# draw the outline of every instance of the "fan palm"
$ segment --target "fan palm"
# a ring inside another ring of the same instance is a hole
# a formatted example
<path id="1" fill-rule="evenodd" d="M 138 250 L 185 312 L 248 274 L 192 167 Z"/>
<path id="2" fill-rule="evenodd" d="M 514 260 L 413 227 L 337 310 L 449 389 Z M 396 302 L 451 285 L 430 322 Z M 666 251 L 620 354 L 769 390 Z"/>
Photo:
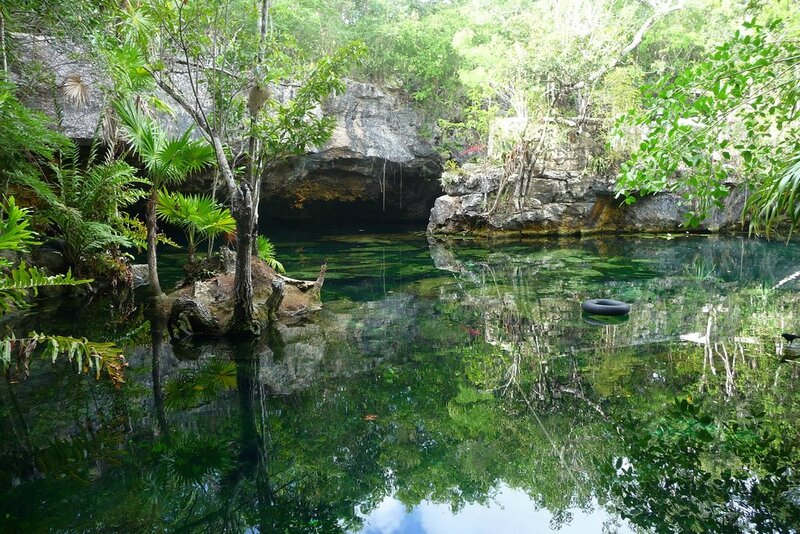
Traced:
<path id="1" fill-rule="evenodd" d="M 271 241 L 265 236 L 260 235 L 257 237 L 258 257 L 275 270 L 281 273 L 285 273 L 285 269 L 281 262 L 277 260 L 275 248 Z"/>
<path id="2" fill-rule="evenodd" d="M 768 235 L 783 226 L 787 227 L 790 238 L 794 231 L 800 224 L 800 154 L 787 167 L 783 173 L 770 177 L 762 184 L 756 188 L 747 200 L 746 210 L 751 219 L 750 225 L 753 232 L 763 232 Z"/>
<path id="3" fill-rule="evenodd" d="M 167 222 L 181 227 L 187 237 L 189 262 L 193 262 L 195 253 L 199 244 L 205 240 L 221 234 L 232 234 L 237 227 L 229 209 L 222 207 L 208 195 L 184 195 L 177 192 L 171 193 L 163 190 L 159 193 L 157 212 L 158 217 Z"/>
<path id="4" fill-rule="evenodd" d="M 160 189 L 180 183 L 191 173 L 202 169 L 212 164 L 215 160 L 213 149 L 204 141 L 191 139 L 191 128 L 178 137 L 171 137 L 151 118 L 141 113 L 134 102 L 127 100 L 116 102 L 114 106 L 131 149 L 135 152 L 143 164 L 152 186 L 146 208 L 147 250 L 149 279 L 151 291 L 158 295 L 162 293 L 157 272 L 156 244 L 157 236 L 157 208 Z"/>

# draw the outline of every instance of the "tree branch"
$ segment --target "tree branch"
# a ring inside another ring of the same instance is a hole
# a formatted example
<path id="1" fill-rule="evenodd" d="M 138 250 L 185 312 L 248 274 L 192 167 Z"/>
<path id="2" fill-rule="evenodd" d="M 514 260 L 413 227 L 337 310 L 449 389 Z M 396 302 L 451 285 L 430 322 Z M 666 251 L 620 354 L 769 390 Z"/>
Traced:
<path id="1" fill-rule="evenodd" d="M 229 164 L 220 138 L 211 128 L 204 115 L 191 105 L 184 95 L 172 85 L 159 76 L 157 76 L 151 71 L 150 73 L 158 86 L 187 112 L 195 122 L 212 145 L 214 149 L 218 166 L 230 194 L 232 196 L 236 195 L 238 191 L 233 173 Z"/>
<path id="2" fill-rule="evenodd" d="M 669 13 L 680 10 L 684 8 L 684 0 L 676 0 L 676 2 L 667 5 L 657 4 L 651 1 L 646 3 L 654 8 L 655 12 L 647 19 L 642 24 L 627 46 L 620 51 L 611 62 L 597 70 L 589 76 L 588 80 L 582 81 L 572 86 L 573 91 L 581 89 L 587 85 L 593 85 L 601 79 L 609 72 L 619 65 L 624 58 L 640 46 L 647 32 L 651 29 L 654 24 Z"/>

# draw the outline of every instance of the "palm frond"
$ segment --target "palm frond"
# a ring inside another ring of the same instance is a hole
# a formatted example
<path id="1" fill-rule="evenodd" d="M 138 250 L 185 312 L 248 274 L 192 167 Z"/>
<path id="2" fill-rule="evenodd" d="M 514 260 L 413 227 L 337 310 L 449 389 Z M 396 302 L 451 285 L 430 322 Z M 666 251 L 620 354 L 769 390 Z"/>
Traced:
<path id="1" fill-rule="evenodd" d="M 781 225 L 786 225 L 790 236 L 796 227 L 800 226 L 800 156 L 799 154 L 783 173 L 769 178 L 751 194 L 746 203 L 745 209 L 750 219 L 750 231 L 758 233 L 763 232 L 768 235 L 780 230 Z"/>
<path id="2" fill-rule="evenodd" d="M 142 49 L 138 46 L 126 43 L 121 46 L 103 47 L 104 59 L 116 87 L 120 92 L 134 94 L 144 92 L 152 87 L 153 79 L 147 69 L 148 61 Z"/>
<path id="3" fill-rule="evenodd" d="M 120 121 L 124 138 L 138 155 L 150 174 L 159 169 L 158 154 L 161 150 L 166 140 L 163 132 L 152 119 L 141 113 L 134 101 L 126 99 L 114 102 L 114 108 Z M 158 176 L 150 176 L 157 182 Z"/>
<path id="4" fill-rule="evenodd" d="M 111 147 L 115 147 L 119 137 L 117 116 L 112 108 L 107 107 L 102 110 L 102 116 L 100 124 L 100 136 L 104 144 Z"/>
<path id="5" fill-rule="evenodd" d="M 69 74 L 62 83 L 61 88 L 66 98 L 74 103 L 79 108 L 84 107 L 88 101 L 90 86 L 84 82 L 79 74 Z"/>
<path id="6" fill-rule="evenodd" d="M 281 273 L 285 273 L 285 270 L 282 264 L 277 260 L 275 252 L 275 247 L 267 237 L 260 235 L 257 237 L 258 257 L 268 264 L 272 268 Z"/>
<path id="7" fill-rule="evenodd" d="M 159 203 L 157 207 L 157 215 L 164 221 L 181 227 L 185 230 L 191 229 L 209 237 L 218 235 L 222 233 L 229 233 L 235 231 L 235 221 L 231 215 L 230 210 L 221 206 L 208 195 L 184 195 L 180 193 L 162 190 L 159 195 Z"/>
<path id="8" fill-rule="evenodd" d="M 190 139 L 191 130 L 187 130 L 182 136 L 170 139 L 166 141 L 157 155 L 158 166 L 165 179 L 166 183 L 173 184 L 181 182 L 187 175 L 212 165 L 215 161 L 215 155 L 211 146 L 203 140 L 194 140 Z"/>
<path id="9" fill-rule="evenodd" d="M 222 234 L 230 234 L 235 232 L 236 224 L 228 208 L 220 206 L 212 197 L 205 195 L 184 195 L 180 193 L 163 190 L 159 192 L 158 203 L 156 210 L 158 217 L 162 220 L 181 228 L 186 235 L 189 246 L 189 254 L 191 259 L 197 245 L 206 239 Z M 201 239 L 195 238 L 201 235 Z"/>

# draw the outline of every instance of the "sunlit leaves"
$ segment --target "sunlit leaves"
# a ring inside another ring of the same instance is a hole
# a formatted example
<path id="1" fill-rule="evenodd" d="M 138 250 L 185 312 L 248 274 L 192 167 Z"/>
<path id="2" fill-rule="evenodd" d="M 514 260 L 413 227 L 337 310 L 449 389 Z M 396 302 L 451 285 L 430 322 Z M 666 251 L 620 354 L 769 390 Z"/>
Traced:
<path id="1" fill-rule="evenodd" d="M 637 196 L 666 191 L 681 192 L 689 211 L 687 225 L 694 226 L 708 215 L 712 206 L 720 207 L 734 182 L 747 182 L 756 192 L 748 203 L 749 214 L 756 220 L 767 215 L 774 222 L 777 207 L 783 213 L 792 206 L 780 203 L 771 208 L 766 205 L 776 200 L 774 185 L 782 183 L 777 178 L 785 169 L 787 155 L 800 154 L 800 127 L 796 115 L 799 99 L 797 69 L 800 64 L 800 46 L 786 36 L 779 21 L 762 24 L 750 21 L 727 42 L 719 46 L 707 60 L 672 77 L 666 77 L 655 86 L 645 89 L 647 109 L 644 113 L 627 115 L 617 126 L 620 131 L 633 127 L 644 133 L 642 142 L 622 167 L 618 177 L 617 194 L 631 204 Z M 772 189 L 773 193 L 761 192 L 762 188 Z"/>
<path id="2" fill-rule="evenodd" d="M 30 109 L 20 103 L 15 94 L 15 86 L 0 79 L 0 177 L 5 181 L 15 182 L 25 177 L 38 174 L 41 163 L 51 160 L 59 150 L 68 145 L 68 139 L 50 128 L 51 120 L 43 114 Z"/>
<path id="3" fill-rule="evenodd" d="M 7 198 L 3 211 L 3 216 L 0 220 L 0 250 L 11 251 L 18 251 L 25 250 L 32 245 L 38 244 L 35 238 L 35 234 L 29 229 L 29 223 L 26 217 L 28 210 L 17 206 L 14 196 Z M 5 258 L 0 258 L 0 266 L 4 266 L 9 264 Z"/>

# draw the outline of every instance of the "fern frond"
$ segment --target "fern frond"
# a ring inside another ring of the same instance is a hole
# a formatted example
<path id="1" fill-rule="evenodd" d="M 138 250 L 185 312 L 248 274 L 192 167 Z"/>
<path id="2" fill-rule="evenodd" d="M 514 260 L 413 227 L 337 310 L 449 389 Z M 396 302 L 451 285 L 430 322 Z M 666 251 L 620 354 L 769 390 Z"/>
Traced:
<path id="1" fill-rule="evenodd" d="M 0 277 L 0 313 L 6 313 L 14 308 L 21 308 L 27 306 L 26 299 L 29 294 L 37 295 L 40 287 L 71 286 L 91 283 L 91 279 L 75 279 L 69 270 L 66 275 L 47 275 L 38 268 L 27 266 L 23 261 L 19 266 Z"/>
<path id="2" fill-rule="evenodd" d="M 55 336 L 33 332 L 26 338 L 7 337 L 0 342 L 0 363 L 5 368 L 11 365 L 12 354 L 16 349 L 18 361 L 27 367 L 31 355 L 35 349 L 41 348 L 43 356 L 50 358 L 54 364 L 60 355 L 65 355 L 70 363 L 75 363 L 78 373 L 87 373 L 94 372 L 96 379 L 100 379 L 101 373 L 105 372 L 113 382 L 114 386 L 118 388 L 125 382 L 123 374 L 127 364 L 120 350 L 113 343 L 89 341 L 85 338 L 77 338 L 65 336 Z"/>
<path id="3" fill-rule="evenodd" d="M 35 237 L 35 233 L 29 229 L 29 223 L 26 217 L 28 213 L 28 209 L 17 207 L 14 196 L 9 196 L 3 209 L 5 217 L 0 218 L 0 250 L 13 251 L 17 251 L 26 250 L 29 246 L 39 244 Z"/>

